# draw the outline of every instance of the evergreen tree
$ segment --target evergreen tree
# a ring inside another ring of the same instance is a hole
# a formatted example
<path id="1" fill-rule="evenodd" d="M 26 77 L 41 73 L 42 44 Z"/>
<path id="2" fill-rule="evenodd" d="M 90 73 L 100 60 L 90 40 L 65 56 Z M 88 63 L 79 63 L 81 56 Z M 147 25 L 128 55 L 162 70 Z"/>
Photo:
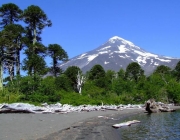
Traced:
<path id="1" fill-rule="evenodd" d="M 9 55 L 7 60 L 6 61 L 7 67 L 11 66 L 13 67 L 11 62 L 15 63 L 16 65 L 16 74 L 19 75 L 20 75 L 20 51 L 21 51 L 23 46 L 25 42 L 25 38 L 24 36 L 25 32 L 24 28 L 20 25 L 16 24 L 12 24 L 5 26 L 5 27 L 3 31 L 6 36 L 5 39 L 6 37 L 6 42 L 9 42 L 9 45 L 5 47 L 8 51 Z M 14 71 L 10 71 L 10 69 L 9 68 L 9 72 L 12 73 Z M 13 78 L 12 75 L 13 74 L 10 74 L 10 77 Z M 10 49 L 11 51 L 11 52 L 9 51 Z"/>
<path id="2" fill-rule="evenodd" d="M 140 65 L 136 62 L 133 62 L 131 63 L 127 66 L 125 74 L 125 78 L 131 80 L 135 80 L 137 82 L 140 77 L 140 76 L 144 75 L 144 70 L 142 70 Z"/>
<path id="3" fill-rule="evenodd" d="M 14 23 L 19 21 L 20 19 L 20 14 L 22 14 L 22 10 L 16 5 L 12 3 L 7 3 L 9 4 L 3 4 L 0 8 L 0 18 L 2 18 L 2 22 L 1 20 L 0 24 L 3 28 L 4 27 L 7 25 L 11 24 L 15 24 Z"/>
<path id="4" fill-rule="evenodd" d="M 43 75 L 47 73 L 47 68 L 46 63 L 43 58 L 38 55 L 34 54 L 35 55 L 31 55 L 30 57 L 24 59 L 23 61 L 23 65 L 22 69 L 26 71 L 28 71 L 28 75 L 32 75 L 34 76 L 38 74 L 39 75 Z"/>
<path id="5" fill-rule="evenodd" d="M 46 51 L 46 50 L 45 46 L 41 43 L 40 44 L 41 39 L 39 35 L 41 34 L 43 28 L 44 29 L 47 25 L 49 28 L 52 24 L 50 20 L 48 20 L 47 16 L 41 8 L 37 6 L 33 5 L 30 6 L 26 8 L 21 15 L 21 18 L 23 18 L 23 20 L 28 26 L 26 27 L 27 31 L 27 36 L 29 39 L 28 44 L 28 48 L 25 52 L 28 58 L 24 60 L 24 70 L 28 70 L 29 75 L 37 73 L 36 72 L 37 68 L 33 62 L 34 61 L 39 60 L 37 59 L 41 60 L 41 64 L 45 63 L 43 61 L 42 55 L 43 57 Z M 41 58 L 38 57 L 42 56 L 41 57 Z"/>
<path id="6" fill-rule="evenodd" d="M 26 24 L 28 24 L 28 28 L 31 33 L 33 37 L 33 43 L 34 47 L 38 47 L 34 44 L 37 42 L 37 34 L 40 34 L 43 28 L 44 29 L 47 25 L 49 28 L 52 24 L 50 20 L 48 20 L 47 16 L 41 8 L 37 6 L 33 5 L 32 5 L 28 7 L 26 7 L 28 8 L 24 10 L 22 15 L 21 16 Z"/>
<path id="7" fill-rule="evenodd" d="M 53 69 L 52 71 L 55 77 L 57 76 L 57 72 L 58 73 L 62 70 L 58 67 L 57 66 L 58 61 L 63 61 L 63 62 L 68 60 L 68 56 L 64 49 L 59 45 L 57 44 L 50 44 L 48 47 L 48 53 L 53 60 L 53 66 L 52 70 Z"/>
<path id="8" fill-rule="evenodd" d="M 103 67 L 101 65 L 97 64 L 98 65 L 94 65 L 91 69 L 89 73 L 89 77 L 87 77 L 91 80 L 94 80 L 99 79 L 103 77 L 105 77 L 106 72 L 105 71 Z"/>
<path id="9" fill-rule="evenodd" d="M 78 70 L 81 74 L 82 72 L 79 67 L 75 66 L 71 66 L 69 67 L 65 70 L 64 74 L 68 77 L 71 84 L 71 87 L 76 90 L 77 80 L 77 78 Z"/>
<path id="10" fill-rule="evenodd" d="M 0 90 L 3 90 L 3 74 L 4 68 L 3 65 L 4 67 L 3 63 L 4 65 L 5 53 L 4 48 L 5 42 L 4 37 L 2 32 L 0 32 L 0 39 L 1 37 L 0 42 Z"/>
<path id="11" fill-rule="evenodd" d="M 163 65 L 159 65 L 161 66 L 158 66 L 154 72 L 156 73 L 163 74 L 170 74 L 171 70 L 171 68 L 167 66 Z"/>
<path id="12" fill-rule="evenodd" d="M 97 64 L 98 65 L 94 65 L 91 69 L 89 73 L 89 78 L 88 76 L 89 80 L 92 80 L 95 84 L 97 86 L 102 88 L 106 87 L 106 84 L 107 86 L 105 75 L 106 77 L 106 73 L 104 69 L 101 65 Z"/>
<path id="13" fill-rule="evenodd" d="M 16 5 L 12 3 L 7 3 L 9 4 L 3 4 L 0 8 L 0 17 L 2 20 L 0 22 L 1 27 L 6 27 L 8 25 L 14 24 L 14 23 L 19 21 L 20 19 L 20 15 L 22 12 L 22 10 Z M 13 79 L 14 75 L 14 64 L 15 58 L 13 58 L 13 53 L 11 52 L 16 52 L 15 51 L 13 47 L 8 47 L 7 50 L 9 54 L 11 53 L 12 55 L 11 54 L 11 59 L 9 59 L 9 62 L 8 62 L 11 67 L 12 68 L 8 67 L 9 69 L 10 78 L 11 76 Z"/>

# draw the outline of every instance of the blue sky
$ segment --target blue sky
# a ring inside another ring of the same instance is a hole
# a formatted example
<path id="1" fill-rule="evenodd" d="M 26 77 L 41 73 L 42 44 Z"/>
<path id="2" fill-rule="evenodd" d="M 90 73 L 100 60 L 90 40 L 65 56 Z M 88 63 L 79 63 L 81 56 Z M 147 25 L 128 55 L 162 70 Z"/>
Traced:
<path id="1" fill-rule="evenodd" d="M 19 6 L 22 10 L 26 9 L 29 5 L 38 5 L 46 13 L 48 17 L 52 22 L 52 27 L 46 27 L 43 31 L 41 36 L 42 38 L 42 42 L 44 45 L 53 44 L 55 43 L 61 45 L 71 58 L 85 52 L 89 51 L 98 47 L 105 42 L 110 38 L 114 36 L 118 36 L 123 38 L 132 42 L 136 45 L 152 53 L 168 56 L 180 58 L 180 1 L 178 0 L 108 0 L 23 0 L 0 0 L 0 5 L 5 4 L 10 2 L 15 4 Z"/>

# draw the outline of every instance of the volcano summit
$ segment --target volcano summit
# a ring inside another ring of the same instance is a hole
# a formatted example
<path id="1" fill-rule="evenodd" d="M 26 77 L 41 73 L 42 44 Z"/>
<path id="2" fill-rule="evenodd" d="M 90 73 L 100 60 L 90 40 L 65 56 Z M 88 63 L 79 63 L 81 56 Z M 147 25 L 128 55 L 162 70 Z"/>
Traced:
<path id="1" fill-rule="evenodd" d="M 122 67 L 122 69 L 126 69 L 127 65 L 133 62 L 137 62 L 142 68 L 145 72 L 146 75 L 151 73 L 155 70 L 157 66 L 164 65 L 165 65 L 171 68 L 174 68 L 180 59 L 176 58 L 168 57 L 155 54 L 148 52 L 137 46 L 133 43 L 120 37 L 116 36 L 114 36 L 102 45 L 98 47 L 98 48 L 88 52 L 79 55 L 69 60 L 68 62 L 60 64 L 59 67 L 60 67 L 65 70 L 67 67 L 72 66 L 77 66 L 84 72 L 85 72 L 91 69 L 94 65 L 99 64 L 106 70 L 110 70 L 119 71 Z"/>

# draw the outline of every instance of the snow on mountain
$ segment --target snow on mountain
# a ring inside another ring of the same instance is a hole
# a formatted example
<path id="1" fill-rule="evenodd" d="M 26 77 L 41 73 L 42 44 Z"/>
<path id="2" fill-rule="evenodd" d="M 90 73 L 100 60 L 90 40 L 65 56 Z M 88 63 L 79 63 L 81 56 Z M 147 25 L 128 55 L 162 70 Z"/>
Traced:
<path id="1" fill-rule="evenodd" d="M 133 43 L 117 36 L 113 36 L 115 37 L 110 38 L 107 42 L 97 48 L 93 50 L 79 55 L 71 59 L 67 62 L 59 65 L 59 67 L 60 67 L 65 70 L 67 67 L 72 66 L 77 66 L 82 69 L 83 73 L 91 69 L 94 65 L 99 64 L 103 66 L 105 70 L 110 70 L 119 71 L 121 68 L 126 69 L 127 65 L 132 62 L 137 62 L 145 70 L 145 74 L 147 74 L 152 73 L 155 68 L 160 65 L 166 65 L 172 68 L 174 68 L 180 59 L 170 57 L 162 56 L 156 54 L 150 53 L 137 46 Z"/>

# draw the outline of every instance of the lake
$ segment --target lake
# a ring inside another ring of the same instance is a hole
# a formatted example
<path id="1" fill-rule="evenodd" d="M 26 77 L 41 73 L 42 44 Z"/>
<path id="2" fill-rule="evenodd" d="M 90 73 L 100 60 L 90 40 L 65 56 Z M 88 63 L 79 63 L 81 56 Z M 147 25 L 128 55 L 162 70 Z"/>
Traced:
<path id="1" fill-rule="evenodd" d="M 135 116 L 128 117 L 123 121 L 136 120 L 140 120 L 141 122 L 141 123 L 130 125 L 132 126 L 127 126 L 117 129 L 118 132 L 120 136 L 120 139 L 125 140 L 176 140 L 180 139 L 180 110 L 175 111 L 177 112 L 167 112 L 161 113 L 143 114 L 144 115 L 140 114 Z"/>

